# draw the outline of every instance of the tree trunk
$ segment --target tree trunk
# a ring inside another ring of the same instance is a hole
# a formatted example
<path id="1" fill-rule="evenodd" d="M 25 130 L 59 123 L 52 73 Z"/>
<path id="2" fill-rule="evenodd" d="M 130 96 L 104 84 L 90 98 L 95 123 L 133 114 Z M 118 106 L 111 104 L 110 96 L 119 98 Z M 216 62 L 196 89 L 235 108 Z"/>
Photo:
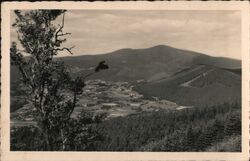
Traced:
<path id="1" fill-rule="evenodd" d="M 46 144 L 46 150 L 48 151 L 52 151 L 53 149 L 53 145 L 51 139 L 49 135 L 49 132 L 47 128 L 42 129 L 44 130 L 44 140 Z"/>
<path id="2" fill-rule="evenodd" d="M 64 134 L 63 129 L 60 129 L 61 136 L 62 142 L 62 150 L 65 151 L 66 149 L 66 144 L 67 138 L 65 138 Z"/>
<path id="3" fill-rule="evenodd" d="M 49 151 L 53 151 L 53 141 L 51 137 L 51 131 L 49 129 L 46 119 L 41 119 L 43 120 L 38 122 L 40 122 L 39 125 L 40 123 L 41 133 L 42 131 L 44 141 L 46 145 L 46 149 L 44 150 Z"/>

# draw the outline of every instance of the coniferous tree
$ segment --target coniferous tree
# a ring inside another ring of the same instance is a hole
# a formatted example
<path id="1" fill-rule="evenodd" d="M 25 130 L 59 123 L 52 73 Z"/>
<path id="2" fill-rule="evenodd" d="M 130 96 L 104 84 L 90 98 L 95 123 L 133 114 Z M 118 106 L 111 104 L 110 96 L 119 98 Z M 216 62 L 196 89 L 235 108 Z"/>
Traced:
<path id="1" fill-rule="evenodd" d="M 83 88 L 85 85 L 83 77 L 71 78 L 68 70 L 62 61 L 55 60 L 54 57 L 58 55 L 63 51 L 73 54 L 71 50 L 73 47 L 68 48 L 66 47 L 62 47 L 62 43 L 66 41 L 65 36 L 71 34 L 63 31 L 64 27 L 64 18 L 66 10 L 29 10 L 25 11 L 15 10 L 16 20 L 13 26 L 17 31 L 19 41 L 21 45 L 21 49 L 18 48 L 16 42 L 12 42 L 10 53 L 12 64 L 16 66 L 21 74 L 23 83 L 28 87 L 27 95 L 29 100 L 36 109 L 35 118 L 38 124 L 39 130 L 42 134 L 46 146 L 46 150 L 67 150 L 67 143 L 69 139 L 68 133 L 71 129 L 70 123 L 71 121 L 71 115 L 75 107 L 78 100 L 78 96 L 83 92 Z M 52 22 L 60 16 L 62 16 L 62 23 L 57 26 Z M 101 66 L 98 72 L 103 69 Z"/>
<path id="2" fill-rule="evenodd" d="M 226 118 L 225 129 L 225 135 L 229 136 L 232 135 L 236 135 L 241 134 L 241 114 L 238 110 L 237 112 L 230 112 L 227 119 Z"/>
<path id="3" fill-rule="evenodd" d="M 192 150 L 195 146 L 196 137 L 194 131 L 191 126 L 188 126 L 186 130 L 186 140 L 185 149 L 188 151 Z"/>

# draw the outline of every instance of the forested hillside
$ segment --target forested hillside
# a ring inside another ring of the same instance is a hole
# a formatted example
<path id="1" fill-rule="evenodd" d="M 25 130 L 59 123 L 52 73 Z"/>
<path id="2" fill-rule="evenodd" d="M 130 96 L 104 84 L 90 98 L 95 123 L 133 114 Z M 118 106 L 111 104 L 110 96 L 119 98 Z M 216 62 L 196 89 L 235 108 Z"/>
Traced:
<path id="1" fill-rule="evenodd" d="M 240 106 L 237 104 L 224 104 L 216 106 L 204 108 L 199 108 L 187 109 L 179 111 L 167 112 L 162 111 L 131 116 L 124 118 L 117 118 L 104 122 L 100 125 L 97 126 L 98 130 L 105 136 L 104 141 L 99 143 L 97 146 L 97 150 L 112 151 L 189 151 L 196 151 L 215 150 L 215 148 L 209 148 L 215 143 L 222 142 L 233 136 L 241 136 L 241 114 Z M 235 151 L 241 151 L 240 146 Z M 239 138 L 237 144 L 241 144 Z"/>
<path id="2" fill-rule="evenodd" d="M 162 79 L 150 82 L 145 83 L 137 84 L 134 89 L 145 96 L 149 98 L 153 96 L 172 101 L 177 103 L 181 105 L 198 106 L 210 106 L 218 104 L 225 102 L 231 103 L 236 102 L 241 103 L 241 75 L 239 74 L 240 70 L 226 69 L 218 68 L 213 66 L 205 65 L 196 65 L 181 71 L 175 74 L 170 78 L 166 79 Z"/>
<path id="3" fill-rule="evenodd" d="M 180 151 L 241 151 L 241 108 L 239 104 L 229 104 L 225 103 L 225 104 L 204 108 L 195 108 L 185 109 L 178 111 L 167 112 L 163 110 L 156 112 L 146 112 L 141 114 L 124 117 L 120 117 L 104 121 L 100 124 L 94 124 L 91 129 L 98 132 L 101 138 L 98 140 L 91 142 L 87 145 L 83 145 L 87 151 L 170 151 L 168 152 Z M 39 150 L 43 150 L 43 144 L 40 139 L 41 135 L 36 128 L 23 127 L 23 128 L 12 129 L 12 139 L 11 150 L 27 150 L 32 149 Z M 29 139 L 23 139 L 25 135 L 29 135 Z"/>

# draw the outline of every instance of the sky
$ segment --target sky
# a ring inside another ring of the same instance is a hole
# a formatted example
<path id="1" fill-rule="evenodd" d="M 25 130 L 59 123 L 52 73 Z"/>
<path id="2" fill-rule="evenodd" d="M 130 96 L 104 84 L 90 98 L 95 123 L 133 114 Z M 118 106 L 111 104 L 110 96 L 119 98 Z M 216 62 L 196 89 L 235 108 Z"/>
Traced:
<path id="1" fill-rule="evenodd" d="M 192 11 L 176 10 L 172 11 L 168 10 L 87 10 L 68 10 L 65 16 L 65 27 L 63 31 L 73 33 L 67 37 L 67 41 L 64 45 L 68 47 L 75 46 L 73 50 L 74 56 L 85 55 L 103 54 L 124 48 L 130 48 L 135 49 L 152 47 L 158 45 L 166 45 L 182 49 L 190 50 L 203 53 L 209 55 L 219 57 L 228 57 L 236 59 L 241 59 L 241 26 L 240 11 Z M 11 39 L 15 41 L 16 37 L 15 29 L 11 28 Z M 55 24 L 61 23 L 61 16 L 56 20 Z M 12 23 L 15 18 L 13 14 L 11 15 Z M 63 53 L 63 56 L 70 56 L 67 53 Z"/>

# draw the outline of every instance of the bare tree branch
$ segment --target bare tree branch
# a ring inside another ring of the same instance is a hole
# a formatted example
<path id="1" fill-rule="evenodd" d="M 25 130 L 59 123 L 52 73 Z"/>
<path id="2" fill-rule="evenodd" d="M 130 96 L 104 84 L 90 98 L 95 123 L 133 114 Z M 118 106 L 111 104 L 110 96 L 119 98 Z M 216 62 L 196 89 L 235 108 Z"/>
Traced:
<path id="1" fill-rule="evenodd" d="M 57 35 L 57 37 L 61 36 L 70 35 L 72 34 L 67 32 L 65 33 L 64 33 Z"/>
<path id="2" fill-rule="evenodd" d="M 60 31 L 61 33 L 64 26 L 64 20 L 65 14 L 64 12 L 62 19 L 62 25 L 59 24 L 59 28 L 57 32 L 56 33 L 57 36 Z"/>
<path id="3" fill-rule="evenodd" d="M 72 56 L 73 54 L 71 50 L 75 47 L 73 46 L 74 47 L 66 48 L 68 47 L 58 48 L 53 49 L 57 52 L 57 51 L 61 51 L 65 50 L 68 51 Z"/>

